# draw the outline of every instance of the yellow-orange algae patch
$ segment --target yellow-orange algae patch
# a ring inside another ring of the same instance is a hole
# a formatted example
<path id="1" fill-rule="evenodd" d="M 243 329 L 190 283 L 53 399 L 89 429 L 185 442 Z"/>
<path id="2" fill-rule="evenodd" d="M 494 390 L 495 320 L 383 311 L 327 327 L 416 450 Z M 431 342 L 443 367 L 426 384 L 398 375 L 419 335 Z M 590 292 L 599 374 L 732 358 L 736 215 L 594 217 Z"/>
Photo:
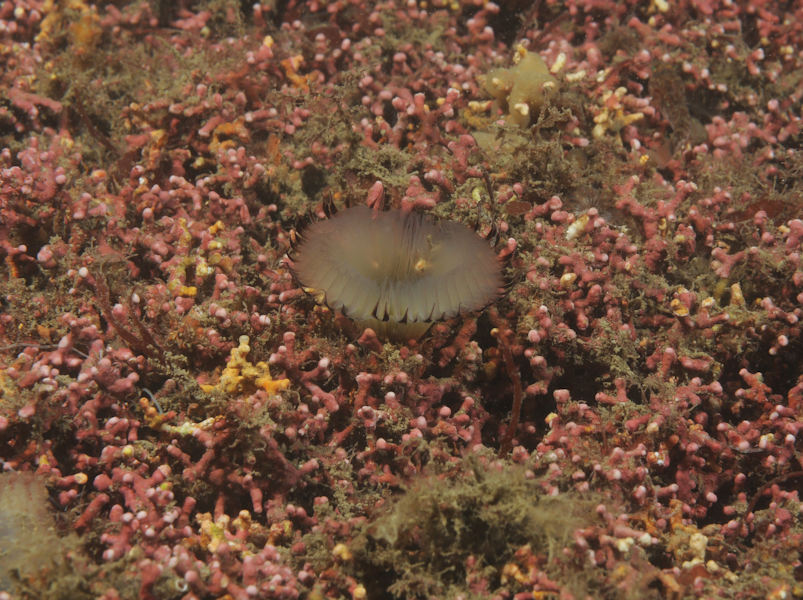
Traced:
<path id="1" fill-rule="evenodd" d="M 263 389 L 269 394 L 273 395 L 289 387 L 289 379 L 274 380 L 270 373 L 268 363 L 263 361 L 253 364 L 246 359 L 250 349 L 248 336 L 240 336 L 239 341 L 239 346 L 232 349 L 226 366 L 223 371 L 217 384 L 213 385 L 202 385 L 202 389 L 207 392 L 218 390 L 231 394 L 251 393 L 259 389 Z"/>

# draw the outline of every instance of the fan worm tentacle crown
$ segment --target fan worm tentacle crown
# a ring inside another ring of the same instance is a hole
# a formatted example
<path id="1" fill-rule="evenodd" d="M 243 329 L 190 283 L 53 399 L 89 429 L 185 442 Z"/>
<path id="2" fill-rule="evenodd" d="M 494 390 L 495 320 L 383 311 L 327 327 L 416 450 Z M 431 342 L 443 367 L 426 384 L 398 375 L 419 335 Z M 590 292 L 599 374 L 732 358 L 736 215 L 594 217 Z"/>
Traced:
<path id="1" fill-rule="evenodd" d="M 360 206 L 343 211 L 328 219 L 314 223 L 304 231 L 293 258 L 293 272 L 301 285 L 332 308 L 340 310 L 361 326 L 373 328 L 380 336 L 395 339 L 407 339 L 422 336 L 433 322 L 483 308 L 499 294 L 504 284 L 500 264 L 492 247 L 465 226 L 457 222 L 437 221 L 425 215 L 394 210 L 375 213 L 367 207 Z"/>

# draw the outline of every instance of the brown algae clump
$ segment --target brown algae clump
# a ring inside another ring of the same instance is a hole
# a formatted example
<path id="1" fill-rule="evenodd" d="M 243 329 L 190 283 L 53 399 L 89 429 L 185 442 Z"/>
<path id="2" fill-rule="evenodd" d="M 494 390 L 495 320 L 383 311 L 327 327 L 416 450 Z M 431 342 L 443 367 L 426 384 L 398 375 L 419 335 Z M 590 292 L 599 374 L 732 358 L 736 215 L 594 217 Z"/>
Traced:
<path id="1" fill-rule="evenodd" d="M 492 462 L 472 456 L 445 473 L 429 475 L 374 517 L 349 545 L 355 569 L 368 588 L 368 598 L 381 595 L 397 598 L 469 597 L 471 573 L 483 573 L 491 590 L 516 573 L 517 556 L 524 552 L 532 556 L 550 577 L 561 577 L 563 557 L 559 551 L 571 538 L 576 529 L 593 525 L 595 518 L 592 500 L 571 491 L 552 496 L 545 493 L 538 479 L 529 477 L 523 466 Z M 578 580 L 567 585 L 573 591 L 582 589 L 583 583 Z M 378 589 L 377 581 L 394 582 L 386 589 Z M 582 592 L 575 597 L 586 597 Z"/>
<path id="2" fill-rule="evenodd" d="M 328 219 L 314 223 L 304 230 L 292 260 L 293 273 L 304 288 L 330 307 L 341 311 L 362 327 L 371 327 L 382 337 L 405 340 L 422 336 L 433 322 L 483 308 L 498 295 L 503 285 L 501 266 L 491 246 L 463 224 L 447 221 L 436 221 L 425 215 L 394 210 L 379 213 L 362 206 L 345 210 Z"/>

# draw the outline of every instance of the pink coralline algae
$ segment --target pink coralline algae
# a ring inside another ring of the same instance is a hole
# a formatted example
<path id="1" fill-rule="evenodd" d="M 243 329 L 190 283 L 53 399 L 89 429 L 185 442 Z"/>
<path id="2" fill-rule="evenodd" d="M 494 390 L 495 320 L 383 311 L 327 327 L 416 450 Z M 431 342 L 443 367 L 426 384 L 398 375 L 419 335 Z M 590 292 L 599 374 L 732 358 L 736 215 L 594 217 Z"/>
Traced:
<path id="1" fill-rule="evenodd" d="M 10 0 L 0 4 L 0 459 L 4 477 L 0 510 L 0 600 L 53 598 L 127 600 L 234 598 L 794 598 L 803 596 L 803 430 L 803 153 L 803 8 L 768 2 L 496 2 L 328 1 L 90 4 L 84 1 Z M 416 340 L 389 342 L 305 293 L 292 274 L 292 247 L 307 224 L 324 218 L 332 207 L 411 212 L 473 228 L 504 272 L 504 292 L 488 306 L 450 312 Z"/>

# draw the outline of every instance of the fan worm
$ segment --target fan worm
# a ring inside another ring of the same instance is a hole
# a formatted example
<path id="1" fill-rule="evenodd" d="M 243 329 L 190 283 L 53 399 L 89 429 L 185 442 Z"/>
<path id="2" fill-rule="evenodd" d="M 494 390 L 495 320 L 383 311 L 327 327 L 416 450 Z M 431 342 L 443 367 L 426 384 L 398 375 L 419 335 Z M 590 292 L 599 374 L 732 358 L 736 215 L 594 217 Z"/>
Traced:
<path id="1" fill-rule="evenodd" d="M 361 327 L 371 327 L 382 337 L 398 340 L 405 340 L 423 335 L 433 322 L 483 308 L 498 296 L 503 286 L 501 265 L 490 245 L 463 224 L 449 221 L 437 221 L 425 215 L 394 210 L 376 213 L 366 206 L 351 208 L 309 226 L 303 231 L 292 259 L 292 270 L 299 283 L 319 301 L 351 318 Z"/>

